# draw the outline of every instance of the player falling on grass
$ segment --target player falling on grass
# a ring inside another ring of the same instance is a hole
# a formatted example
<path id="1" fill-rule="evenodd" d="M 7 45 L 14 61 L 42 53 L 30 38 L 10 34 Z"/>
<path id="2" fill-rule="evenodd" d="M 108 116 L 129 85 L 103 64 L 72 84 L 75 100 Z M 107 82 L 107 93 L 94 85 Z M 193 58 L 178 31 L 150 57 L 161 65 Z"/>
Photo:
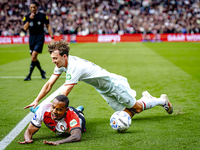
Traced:
<path id="1" fill-rule="evenodd" d="M 17 143 L 23 144 L 32 143 L 33 141 L 32 136 L 40 129 L 42 122 L 51 130 L 59 135 L 67 133 L 70 133 L 70 136 L 65 139 L 60 140 L 56 141 L 48 141 L 44 140 L 44 144 L 55 145 L 72 142 L 77 142 L 81 140 L 81 133 L 85 132 L 86 131 L 85 124 L 86 122 L 84 116 L 82 112 L 83 111 L 83 107 L 79 107 L 76 109 L 72 107 L 68 107 L 69 101 L 66 95 L 57 95 L 59 96 L 55 97 L 52 103 L 43 105 L 37 110 L 28 127 L 26 131 L 25 130 L 24 139 L 26 141 L 20 142 Z"/>
<path id="2" fill-rule="evenodd" d="M 75 56 L 68 55 L 70 48 L 67 42 L 61 40 L 61 41 L 48 44 L 48 50 L 51 56 L 53 62 L 56 66 L 52 75 L 43 87 L 41 91 L 35 100 L 29 105 L 25 107 L 25 109 L 31 107 L 36 107 L 41 99 L 49 92 L 56 81 L 60 76 L 62 72 L 66 72 L 66 78 L 65 85 L 60 94 L 68 95 L 73 88 L 77 83 L 79 81 L 83 81 L 93 86 L 101 95 L 105 99 L 109 106 L 113 108 L 115 111 L 119 111 L 123 110 L 127 112 L 132 118 L 135 113 L 139 113 L 144 110 L 149 109 L 153 107 L 158 105 L 163 107 L 170 115 L 173 111 L 173 108 L 171 103 L 170 103 L 166 94 L 163 94 L 158 98 L 152 96 L 146 91 L 142 93 L 142 98 L 136 101 L 136 92 L 130 88 L 126 78 L 109 72 L 93 63 Z"/>
<path id="3" fill-rule="evenodd" d="M 42 78 L 42 79 L 46 79 L 45 73 L 47 73 L 43 70 L 42 69 L 40 63 L 38 60 L 37 55 L 42 52 L 45 37 L 44 32 L 44 24 L 45 24 L 47 28 L 49 33 L 52 38 L 51 42 L 53 42 L 53 34 L 51 28 L 49 24 L 49 20 L 47 16 L 43 13 L 39 12 L 38 11 L 37 9 L 39 5 L 37 2 L 33 1 L 30 4 L 29 8 L 31 12 L 23 18 L 23 22 L 24 24 L 23 29 L 25 30 L 29 29 L 30 36 L 29 39 L 29 45 L 31 57 L 31 61 L 30 68 L 28 76 L 23 80 L 26 81 L 30 81 L 32 73 L 35 67 L 36 66 L 39 70 L 41 74 Z"/>

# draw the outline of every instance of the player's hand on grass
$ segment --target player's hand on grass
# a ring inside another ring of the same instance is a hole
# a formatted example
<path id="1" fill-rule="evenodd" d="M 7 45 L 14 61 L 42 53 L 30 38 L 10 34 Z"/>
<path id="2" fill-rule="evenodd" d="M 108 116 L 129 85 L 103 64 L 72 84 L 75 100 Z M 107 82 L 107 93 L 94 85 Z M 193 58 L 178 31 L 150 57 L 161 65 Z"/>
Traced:
<path id="1" fill-rule="evenodd" d="M 17 142 L 20 144 L 28 144 L 33 142 L 33 140 L 29 140 L 29 141 Z"/>
<path id="2" fill-rule="evenodd" d="M 43 142 L 44 144 L 55 145 L 59 145 L 59 143 L 55 141 L 48 141 L 44 140 Z"/>
<path id="3" fill-rule="evenodd" d="M 38 104 L 39 103 L 35 101 L 33 102 L 29 105 L 23 108 L 26 109 L 31 107 L 35 108 Z"/>

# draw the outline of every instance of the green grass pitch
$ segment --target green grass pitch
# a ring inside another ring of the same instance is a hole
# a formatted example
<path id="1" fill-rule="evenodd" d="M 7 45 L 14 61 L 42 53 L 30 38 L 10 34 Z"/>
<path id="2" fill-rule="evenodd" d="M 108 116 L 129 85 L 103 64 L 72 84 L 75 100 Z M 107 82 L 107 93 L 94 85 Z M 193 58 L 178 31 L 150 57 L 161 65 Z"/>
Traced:
<path id="1" fill-rule="evenodd" d="M 21 145 L 16 142 L 23 141 L 23 137 L 25 129 L 7 146 L 7 150 L 17 149 L 46 150 L 55 149 L 64 150 L 68 149 L 79 150 L 104 150 L 119 149 L 123 150 L 127 149 L 140 150 L 174 150 L 191 149 L 195 150 L 200 149 L 200 116 L 200 43 L 195 43 L 118 43 L 114 45 L 111 43 L 86 43 L 70 44 L 71 48 L 70 55 L 75 55 L 93 62 L 111 72 L 127 77 L 130 85 L 137 93 L 137 99 L 141 98 L 141 93 L 146 90 L 150 92 L 153 96 L 158 97 L 163 93 L 167 94 L 174 107 L 174 111 L 172 115 L 167 114 L 165 110 L 161 107 L 156 107 L 136 115 L 132 119 L 132 125 L 126 132 L 122 133 L 115 132 L 110 126 L 109 121 L 110 117 L 114 112 L 100 95 L 93 87 L 82 82 L 78 83 L 69 95 L 70 105 L 76 107 L 81 105 L 85 108 L 84 112 L 87 123 L 87 132 L 83 134 L 81 142 L 63 144 L 56 146 L 47 145 L 43 144 L 43 140 L 53 141 L 64 138 L 58 136 L 50 130 L 43 124 L 41 128 L 33 137 L 34 141 L 33 144 Z M 23 107 L 31 103 L 36 97 L 44 84 L 48 80 L 43 80 L 40 78 L 33 78 L 41 75 L 36 67 L 33 74 L 32 80 L 24 83 L 23 78 L 28 74 L 30 62 L 30 57 L 28 45 L 0 45 L 0 135 L 0 141 L 31 111 L 27 110 L 23 110 Z M 38 55 L 42 67 L 46 72 L 48 77 L 52 74 L 54 67 L 47 49 L 47 45 L 45 45 L 42 54 Z M 61 86 L 66 79 L 60 78 L 46 97 Z"/>

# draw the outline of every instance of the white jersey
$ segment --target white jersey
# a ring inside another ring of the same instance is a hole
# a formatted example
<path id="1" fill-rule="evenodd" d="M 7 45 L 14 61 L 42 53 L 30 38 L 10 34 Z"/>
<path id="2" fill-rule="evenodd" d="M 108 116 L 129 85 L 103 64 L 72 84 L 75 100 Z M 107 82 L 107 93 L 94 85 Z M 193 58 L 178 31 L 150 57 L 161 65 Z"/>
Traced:
<path id="1" fill-rule="evenodd" d="M 75 84 L 79 81 L 83 81 L 93 86 L 102 96 L 107 102 L 115 111 L 122 110 L 127 107 L 127 108 L 131 108 L 135 104 L 136 100 L 135 101 L 136 92 L 130 88 L 126 78 L 109 72 L 104 69 L 93 63 L 75 56 L 70 56 L 69 54 L 68 59 L 68 64 L 67 68 L 63 67 L 59 68 L 56 66 L 54 70 L 54 74 L 57 75 L 63 73 L 61 72 L 66 72 L 66 79 L 65 84 Z"/>
<path id="2" fill-rule="evenodd" d="M 75 84 L 79 81 L 83 81 L 95 87 L 99 92 L 104 93 L 108 91 L 111 87 L 110 82 L 110 78 L 113 74 L 98 66 L 91 62 L 80 58 L 75 56 L 68 56 L 68 64 L 67 68 L 63 67 L 59 68 L 56 66 L 54 70 L 54 74 L 61 74 L 62 72 L 66 72 L 66 79 L 65 84 Z"/>

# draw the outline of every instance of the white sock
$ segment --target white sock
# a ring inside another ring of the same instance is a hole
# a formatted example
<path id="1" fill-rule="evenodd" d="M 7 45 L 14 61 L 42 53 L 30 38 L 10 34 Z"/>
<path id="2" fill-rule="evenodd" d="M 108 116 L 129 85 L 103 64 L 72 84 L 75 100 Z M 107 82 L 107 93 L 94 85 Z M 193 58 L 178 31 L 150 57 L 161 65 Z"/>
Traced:
<path id="1" fill-rule="evenodd" d="M 149 98 L 145 96 L 142 97 L 142 98 L 137 101 L 140 101 L 141 102 L 143 106 L 143 110 L 150 109 L 154 107 L 160 105 L 158 106 L 163 106 L 165 103 L 165 99 L 162 98 L 150 97 Z"/>

